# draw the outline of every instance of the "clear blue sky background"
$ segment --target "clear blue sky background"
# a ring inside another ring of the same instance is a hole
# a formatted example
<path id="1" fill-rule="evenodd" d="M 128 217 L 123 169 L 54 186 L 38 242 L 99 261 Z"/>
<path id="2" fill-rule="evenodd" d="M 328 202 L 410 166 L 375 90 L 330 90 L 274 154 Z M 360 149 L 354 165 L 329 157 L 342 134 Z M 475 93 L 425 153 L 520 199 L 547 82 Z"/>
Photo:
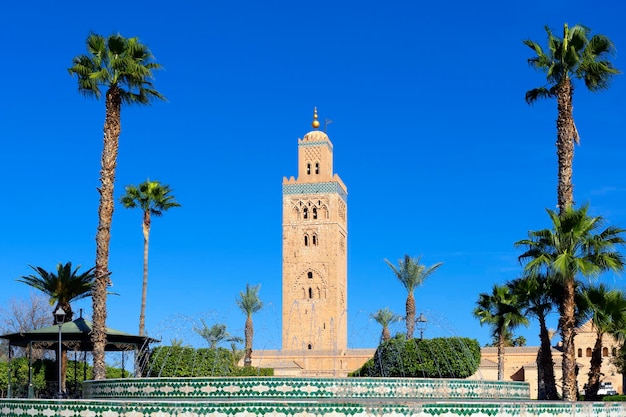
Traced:
<path id="1" fill-rule="evenodd" d="M 389 1 L 267 1 L 138 1 L 121 4 L 40 1 L 7 2 L 0 16 L 3 64 L 0 68 L 0 176 L 3 186 L 3 202 L 0 206 L 0 302 L 27 297 L 30 289 L 15 279 L 30 272 L 28 264 L 54 269 L 57 263 L 71 261 L 86 268 L 94 265 L 104 103 L 82 98 L 67 71 L 73 57 L 84 52 L 88 33 L 135 35 L 145 42 L 165 69 L 156 73 L 155 85 L 169 100 L 146 108 L 124 108 L 115 194 L 118 199 L 127 184 L 137 184 L 149 177 L 171 185 L 182 207 L 152 221 L 147 329 L 151 336 L 202 344 L 191 329 L 202 317 L 210 324 L 224 321 L 231 333 L 243 335 L 244 317 L 234 302 L 246 283 L 262 284 L 260 294 L 267 307 L 255 316 L 255 349 L 280 348 L 282 177 L 296 175 L 297 139 L 309 131 L 313 107 L 318 107 L 321 120 L 332 119 L 327 129 L 335 150 L 335 169 L 349 190 L 349 346 L 376 347 L 381 329 L 368 315 L 385 306 L 403 314 L 406 292 L 382 260 L 421 255 L 424 264 L 445 263 L 416 293 L 417 308 L 430 318 L 425 336 L 456 335 L 475 337 L 483 344 L 490 340 L 489 331 L 470 315 L 480 292 L 519 276 L 518 251 L 512 245 L 530 230 L 549 226 L 545 209 L 556 205 L 555 102 L 546 100 L 531 107 L 524 102 L 524 91 L 544 84 L 545 76 L 529 68 L 525 60 L 533 54 L 521 41 L 529 38 L 545 44 L 544 24 L 561 34 L 563 22 L 584 24 L 614 40 L 618 50 L 614 63 L 626 70 L 624 21 L 626 5 L 616 0 L 595 7 L 588 1 Z M 626 100 L 626 75 L 617 77 L 609 91 L 591 95 L 581 86 L 575 91 L 575 119 L 582 139 L 575 156 L 575 199 L 614 224 L 626 226 Z M 138 327 L 142 265 L 141 213 L 117 205 L 113 220 L 110 267 L 117 296 L 109 297 L 109 326 L 136 334 Z M 537 325 L 518 332 L 537 345 Z M 603 280 L 621 289 L 623 279 L 609 274 Z M 75 304 L 91 315 L 90 301 Z"/>

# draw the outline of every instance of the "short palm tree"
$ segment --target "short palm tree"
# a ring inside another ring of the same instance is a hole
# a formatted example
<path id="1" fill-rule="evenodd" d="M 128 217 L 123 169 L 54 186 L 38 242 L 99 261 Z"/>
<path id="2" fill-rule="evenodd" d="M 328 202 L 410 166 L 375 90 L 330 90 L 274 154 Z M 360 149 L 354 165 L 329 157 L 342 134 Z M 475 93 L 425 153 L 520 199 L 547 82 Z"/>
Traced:
<path id="1" fill-rule="evenodd" d="M 587 310 L 592 320 L 596 333 L 596 340 L 592 352 L 588 377 L 585 395 L 585 400 L 597 400 L 602 374 L 601 370 L 602 364 L 603 336 L 609 333 L 621 342 L 624 340 L 626 325 L 626 297 L 622 291 L 616 290 L 609 290 L 603 283 L 596 286 L 587 286 L 583 291 L 583 295 L 586 301 Z"/>
<path id="2" fill-rule="evenodd" d="M 141 43 L 138 38 L 126 38 L 118 34 L 107 37 L 92 33 L 86 39 L 87 54 L 79 55 L 73 58 L 73 65 L 68 70 L 70 74 L 78 78 L 78 91 L 86 96 L 100 99 L 104 90 L 105 101 L 104 142 L 101 160 L 99 216 L 96 238 L 96 255 L 95 284 L 93 290 L 93 330 L 91 335 L 93 346 L 94 379 L 98 380 L 106 377 L 104 354 L 106 342 L 106 307 L 107 287 L 110 283 L 110 273 L 108 269 L 110 231 L 114 207 L 114 199 L 113 195 L 119 138 L 121 130 L 121 104 L 149 104 L 151 99 L 165 99 L 152 85 L 152 71 L 160 68 L 147 46 Z"/>
<path id="3" fill-rule="evenodd" d="M 522 313 L 519 308 L 519 304 L 517 298 L 508 286 L 504 285 L 502 286 L 494 285 L 491 293 L 481 293 L 476 306 L 473 312 L 474 316 L 479 319 L 481 325 L 486 324 L 492 327 L 492 336 L 498 341 L 497 345 L 498 355 L 498 380 L 504 380 L 504 354 L 507 334 L 512 334 L 512 330 L 521 325 L 528 325 L 528 320 Z"/>
<path id="4" fill-rule="evenodd" d="M 540 328 L 540 347 L 537 354 L 538 382 L 538 399 L 543 400 L 558 400 L 559 398 L 556 386 L 556 382 L 554 374 L 554 362 L 552 357 L 551 340 L 550 333 L 547 326 L 547 317 L 556 301 L 556 294 L 558 285 L 543 274 L 538 274 L 534 275 L 527 275 L 521 278 L 515 279 L 508 284 L 513 292 L 518 298 L 519 304 L 525 314 L 534 317 L 538 320 Z"/>
<path id="5" fill-rule="evenodd" d="M 148 276 L 148 264 L 149 242 L 152 216 L 160 216 L 166 211 L 174 207 L 180 207 L 180 204 L 176 202 L 175 197 L 171 195 L 172 189 L 167 185 L 163 185 L 157 181 L 150 181 L 149 179 L 138 186 L 130 185 L 126 186 L 125 190 L 125 194 L 121 196 L 120 200 L 125 208 L 140 208 L 143 213 L 143 217 L 142 228 L 144 241 L 143 260 L 143 278 L 141 304 L 139 322 L 139 335 L 143 336 L 145 332 L 145 315 L 147 294 Z"/>
<path id="6" fill-rule="evenodd" d="M 387 307 L 379 310 L 375 313 L 370 315 L 374 320 L 382 326 L 381 343 L 391 339 L 389 325 L 402 320 L 401 316 L 394 313 Z"/>
<path id="7" fill-rule="evenodd" d="M 214 326 L 209 327 L 204 320 L 200 320 L 202 321 L 202 327 L 194 327 L 194 331 L 199 334 L 202 338 L 206 340 L 209 345 L 209 349 L 215 349 L 220 342 L 230 339 L 230 334 L 227 332 L 225 324 L 218 323 L 213 325 Z"/>
<path id="8" fill-rule="evenodd" d="M 576 325 L 576 293 L 580 284 L 579 276 L 593 278 L 606 271 L 620 271 L 624 269 L 624 260 L 621 254 L 616 250 L 616 246 L 624 244 L 623 229 L 612 226 L 600 231 L 603 221 L 601 217 L 588 216 L 588 205 L 579 208 L 567 207 L 560 215 L 551 210 L 547 210 L 552 222 L 552 228 L 528 232 L 528 238 L 517 242 L 515 246 L 527 248 L 519 258 L 521 262 L 526 262 L 524 269 L 529 274 L 543 273 L 557 280 L 563 288 L 559 300 L 559 327 L 561 332 L 563 348 L 563 399 L 569 401 L 577 400 L 574 338 Z"/>
<path id="9" fill-rule="evenodd" d="M 407 332 L 407 339 L 413 338 L 415 323 L 415 317 L 416 311 L 414 293 L 415 288 L 419 287 L 430 275 L 442 265 L 441 261 L 429 267 L 420 264 L 421 256 L 416 258 L 412 258 L 407 254 L 404 258 L 399 260 L 397 267 L 385 258 L 385 261 L 408 292 L 405 306 L 406 308 L 406 316 L 405 316 Z"/>
<path id="10" fill-rule="evenodd" d="M 241 310 L 246 316 L 245 329 L 244 328 L 245 347 L 244 366 L 251 366 L 251 361 L 253 341 L 254 331 L 252 317 L 252 315 L 260 310 L 264 306 L 258 295 L 260 288 L 260 284 L 252 287 L 250 284 L 246 284 L 246 290 L 240 292 L 239 298 L 236 300 L 237 304 Z"/>
<path id="11" fill-rule="evenodd" d="M 573 203 L 572 165 L 574 154 L 574 142 L 578 143 L 579 137 L 573 118 L 573 79 L 582 79 L 589 90 L 594 92 L 608 88 L 612 77 L 619 72 L 607 58 L 615 49 L 610 39 L 600 33 L 589 38 L 590 30 L 582 25 L 570 27 L 565 23 L 562 38 L 554 35 L 549 27 L 545 27 L 548 37 L 546 51 L 535 41 L 525 40 L 524 43 L 534 51 L 537 55 L 527 60 L 532 67 L 546 73 L 547 85 L 530 90 L 526 94 L 526 101 L 530 104 L 541 98 L 557 98 L 557 140 L 558 174 L 557 201 L 560 212 Z"/>
<path id="12" fill-rule="evenodd" d="M 39 290 L 49 297 L 50 304 L 55 306 L 51 313 L 54 319 L 53 324 L 56 324 L 56 317 L 54 313 L 58 308 L 62 308 L 65 313 L 64 322 L 69 322 L 73 320 L 73 311 L 70 303 L 91 296 L 95 277 L 94 272 L 95 268 L 79 273 L 80 265 L 72 270 L 72 263 L 68 262 L 65 264 L 59 263 L 56 268 L 56 272 L 49 272 L 41 267 L 30 266 L 36 273 L 21 277 L 17 280 Z M 62 357 L 56 359 L 61 361 L 62 367 L 61 390 L 65 392 L 65 376 L 67 364 L 67 355 L 64 351 Z"/>

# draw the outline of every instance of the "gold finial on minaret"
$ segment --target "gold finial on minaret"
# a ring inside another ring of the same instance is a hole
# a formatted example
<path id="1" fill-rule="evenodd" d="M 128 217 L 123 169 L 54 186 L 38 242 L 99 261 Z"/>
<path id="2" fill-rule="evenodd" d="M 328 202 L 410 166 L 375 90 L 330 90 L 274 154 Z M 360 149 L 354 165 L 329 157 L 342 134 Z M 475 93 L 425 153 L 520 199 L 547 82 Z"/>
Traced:
<path id="1" fill-rule="evenodd" d="M 317 108 L 315 106 L 314 110 L 314 114 L 313 118 L 312 127 L 316 129 L 319 128 L 320 124 L 320 123 L 318 120 Z"/>

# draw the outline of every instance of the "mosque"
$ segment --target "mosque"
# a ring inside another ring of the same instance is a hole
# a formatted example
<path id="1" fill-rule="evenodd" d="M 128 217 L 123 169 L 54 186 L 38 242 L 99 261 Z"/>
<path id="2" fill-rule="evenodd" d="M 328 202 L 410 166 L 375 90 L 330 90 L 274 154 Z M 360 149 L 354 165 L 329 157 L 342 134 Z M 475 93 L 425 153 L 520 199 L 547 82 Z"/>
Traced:
<path id="1" fill-rule="evenodd" d="M 282 188 L 283 232 L 282 259 L 282 350 L 255 350 L 252 355 L 252 366 L 273 368 L 275 376 L 344 376 L 360 367 L 374 355 L 375 347 L 367 349 L 349 349 L 347 337 L 347 286 L 348 214 L 347 187 L 333 169 L 333 145 L 326 133 L 319 130 L 318 114 L 315 109 L 312 125 L 313 129 L 298 140 L 297 177 L 283 178 Z M 505 355 L 505 380 L 529 381 L 532 399 L 537 397 L 537 370 L 536 359 L 538 347 L 507 347 Z M 594 345 L 596 332 L 589 321 L 578 329 L 576 337 L 579 389 L 586 382 L 591 352 Z M 611 361 L 619 348 L 614 338 L 604 335 L 603 368 L 604 380 L 611 382 L 618 392 L 623 392 L 622 376 Z M 497 379 L 497 348 L 485 347 L 481 349 L 481 364 L 473 379 Z M 560 379 L 561 353 L 558 343 L 553 349 L 557 386 Z"/>

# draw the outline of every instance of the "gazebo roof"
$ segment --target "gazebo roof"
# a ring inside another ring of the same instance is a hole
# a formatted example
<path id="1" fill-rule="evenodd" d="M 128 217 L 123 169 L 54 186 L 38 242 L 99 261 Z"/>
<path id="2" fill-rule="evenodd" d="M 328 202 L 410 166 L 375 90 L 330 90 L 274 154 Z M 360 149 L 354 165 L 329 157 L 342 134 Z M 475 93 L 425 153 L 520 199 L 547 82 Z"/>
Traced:
<path id="1" fill-rule="evenodd" d="M 9 340 L 9 345 L 14 346 L 27 347 L 32 342 L 33 348 L 54 349 L 58 349 L 59 325 L 50 326 L 25 332 L 1 335 L 0 338 Z M 61 330 L 62 336 L 62 344 L 67 350 L 86 351 L 93 351 L 93 344 L 91 340 L 91 332 L 94 324 L 80 317 L 70 322 L 63 323 Z M 118 330 L 107 328 L 106 331 L 107 336 L 106 351 L 116 351 L 137 350 L 151 343 L 158 342 L 158 340 L 145 336 L 132 335 Z"/>

